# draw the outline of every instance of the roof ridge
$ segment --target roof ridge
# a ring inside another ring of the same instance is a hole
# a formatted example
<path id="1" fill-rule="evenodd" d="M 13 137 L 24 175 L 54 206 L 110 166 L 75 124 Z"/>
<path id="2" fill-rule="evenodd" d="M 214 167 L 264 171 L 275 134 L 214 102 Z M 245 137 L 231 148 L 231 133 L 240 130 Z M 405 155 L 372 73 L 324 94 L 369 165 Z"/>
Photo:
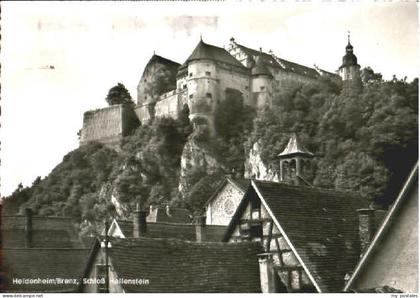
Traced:
<path id="1" fill-rule="evenodd" d="M 288 187 L 298 189 L 303 188 L 311 190 L 318 190 L 321 192 L 341 193 L 344 194 L 349 193 L 347 194 L 352 194 L 358 197 L 361 197 L 357 192 L 353 191 L 348 191 L 333 189 L 322 188 L 318 186 L 311 185 L 311 186 L 304 185 L 300 185 L 298 186 L 283 182 L 277 182 L 265 180 L 254 180 L 253 178 L 253 181 L 259 183 L 259 182 L 266 183 L 282 185 Z"/>

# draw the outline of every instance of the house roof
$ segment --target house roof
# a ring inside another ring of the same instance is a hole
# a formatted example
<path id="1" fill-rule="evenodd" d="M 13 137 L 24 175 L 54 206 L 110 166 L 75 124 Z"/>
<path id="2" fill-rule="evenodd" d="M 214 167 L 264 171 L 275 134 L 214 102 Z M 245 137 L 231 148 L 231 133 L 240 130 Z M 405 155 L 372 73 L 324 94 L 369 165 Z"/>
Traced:
<path id="1" fill-rule="evenodd" d="M 386 215 L 378 229 L 378 230 L 370 244 L 367 248 L 363 256 L 358 263 L 353 273 L 344 288 L 344 291 L 349 291 L 358 277 L 366 268 L 370 259 L 375 253 L 376 249 L 380 247 L 382 243 L 385 238 L 387 233 L 392 226 L 395 222 L 398 212 L 410 196 L 410 191 L 414 188 L 418 188 L 418 168 L 419 166 L 417 161 L 399 194 L 397 198 Z M 366 290 L 361 290 L 358 292 L 365 292 Z"/>
<path id="2" fill-rule="evenodd" d="M 208 44 L 200 40 L 196 47 L 191 54 L 180 68 L 185 67 L 189 62 L 197 60 L 202 60 L 202 59 L 218 61 L 226 63 L 237 67 L 244 68 L 244 66 L 224 49 L 213 45 Z"/>
<path id="3" fill-rule="evenodd" d="M 221 292 L 225 293 L 240 292 L 260 292 L 259 269 L 257 254 L 261 253 L 261 246 L 257 243 L 228 244 L 224 243 L 200 243 L 168 239 L 151 239 L 143 238 L 139 239 L 111 239 L 112 248 L 108 251 L 113 268 L 117 274 L 118 278 L 132 279 L 139 278 L 145 278 L 149 280 L 149 285 L 123 285 L 125 292 L 179 293 L 210 292 Z"/>
<path id="4" fill-rule="evenodd" d="M 152 238 L 159 238 L 176 239 L 192 241 L 196 240 L 196 230 L 195 224 L 164 223 L 147 222 L 147 231 L 145 237 Z M 204 234 L 205 241 L 218 242 L 222 241 L 226 228 L 225 226 L 211 225 L 206 225 L 202 230 Z M 115 220 L 117 223 L 123 234 L 127 238 L 133 237 L 133 225 L 132 221 Z"/>
<path id="5" fill-rule="evenodd" d="M 314 155 L 313 153 L 306 149 L 304 145 L 301 142 L 296 133 L 293 133 L 285 149 L 279 154 L 278 153 L 278 157 L 290 157 L 298 155 L 304 155 L 309 157 L 313 157 Z"/>
<path id="6" fill-rule="evenodd" d="M 58 278 L 74 280 L 78 282 L 83 273 L 85 263 L 89 254 L 89 249 L 59 248 L 33 248 L 29 249 L 15 248 L 3 248 L 1 252 L 2 256 L 2 266 L 1 270 L 4 274 L 2 281 L 4 282 L 2 291 L 9 292 L 24 292 L 41 293 L 50 292 L 54 293 L 61 292 L 74 292 L 78 290 L 78 284 L 74 283 L 66 284 L 43 283 L 38 279 L 54 279 Z M 35 283 L 27 284 L 21 284 L 13 283 L 13 278 L 30 279 L 35 281 Z"/>
<path id="7" fill-rule="evenodd" d="M 74 226 L 71 218 L 59 217 L 44 217 L 32 216 L 32 247 L 57 248 L 85 247 Z M 1 233 L 1 247 L 10 248 L 25 248 L 25 216 L 2 216 Z"/>
<path id="8" fill-rule="evenodd" d="M 172 223 L 191 223 L 192 219 L 191 214 L 187 209 L 170 207 L 169 212 L 169 214 L 167 213 L 166 208 L 158 207 L 154 208 L 153 208 L 147 217 L 147 221 Z"/>
<path id="9" fill-rule="evenodd" d="M 365 201 L 360 197 L 353 194 L 302 186 L 297 186 L 280 183 L 257 181 L 252 181 L 252 186 L 245 195 L 227 230 L 224 240 L 228 240 L 241 215 L 239 210 L 246 204 L 246 199 L 252 193 L 257 194 L 275 222 L 284 233 L 306 269 L 317 285 L 319 290 L 323 292 L 338 292 L 342 290 L 345 274 L 353 269 L 359 257 L 359 242 L 357 209 L 366 206 Z"/>

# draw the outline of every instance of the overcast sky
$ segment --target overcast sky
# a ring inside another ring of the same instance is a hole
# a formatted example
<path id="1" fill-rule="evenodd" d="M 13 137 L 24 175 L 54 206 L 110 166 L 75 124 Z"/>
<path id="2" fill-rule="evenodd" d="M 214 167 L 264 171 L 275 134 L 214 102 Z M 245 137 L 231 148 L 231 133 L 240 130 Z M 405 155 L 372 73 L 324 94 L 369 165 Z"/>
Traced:
<path id="1" fill-rule="evenodd" d="M 137 96 L 136 87 L 145 65 L 154 52 L 180 63 L 184 62 L 199 40 L 201 33 L 205 42 L 220 46 L 227 45 L 232 36 L 237 42 L 256 49 L 261 47 L 266 51 L 271 49 L 281 58 L 309 66 L 315 64 L 328 71 L 334 71 L 339 67 L 347 40 L 347 30 L 351 30 L 351 40 L 360 65 L 369 66 L 389 79 L 394 74 L 401 78 L 407 76 L 410 80 L 419 75 L 418 4 L 405 2 L 385 3 L 338 3 L 332 4 L 258 1 L 254 3 L 234 1 L 229 3 L 213 2 L 93 2 L 48 2 L 38 3 L 2 2 L 1 35 L 1 195 L 9 195 L 20 182 L 29 186 L 37 176 L 46 176 L 62 159 L 65 154 L 78 147 L 77 131 L 81 128 L 83 111 L 106 106 L 105 97 L 108 90 L 119 82 L 124 83 L 135 100 Z"/>

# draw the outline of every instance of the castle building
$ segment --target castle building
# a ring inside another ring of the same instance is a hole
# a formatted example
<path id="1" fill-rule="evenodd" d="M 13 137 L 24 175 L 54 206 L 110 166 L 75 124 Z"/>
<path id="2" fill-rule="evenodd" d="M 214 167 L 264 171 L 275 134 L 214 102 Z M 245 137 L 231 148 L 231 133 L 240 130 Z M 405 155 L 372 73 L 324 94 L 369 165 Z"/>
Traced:
<path id="1" fill-rule="evenodd" d="M 281 90 L 289 87 L 291 82 L 297 82 L 308 83 L 317 81 L 321 76 L 336 80 L 352 81 L 360 77 L 359 73 L 360 67 L 357 63 L 357 59 L 353 52 L 353 48 L 349 41 L 343 61 L 338 72 L 340 76 L 316 67 L 312 68 L 288 61 L 277 56 L 271 51 L 267 53 L 249 48 L 238 43 L 232 37 L 226 49 L 208 44 L 201 39 L 190 55 L 182 65 L 178 63 L 154 54 L 147 64 L 137 87 L 137 103 L 134 108 L 121 105 L 113 105 L 109 107 L 85 113 L 80 143 L 82 145 L 92 141 L 97 141 L 107 144 L 115 145 L 128 133 L 126 127 L 132 128 L 133 116 L 143 124 L 156 117 L 166 117 L 177 118 L 180 111 L 187 109 L 194 125 L 206 124 L 211 134 L 215 134 L 213 117 L 219 103 L 233 97 L 240 97 L 244 105 L 250 106 L 258 110 L 267 105 L 271 105 L 274 96 Z M 130 113 L 127 108 L 135 111 Z"/>

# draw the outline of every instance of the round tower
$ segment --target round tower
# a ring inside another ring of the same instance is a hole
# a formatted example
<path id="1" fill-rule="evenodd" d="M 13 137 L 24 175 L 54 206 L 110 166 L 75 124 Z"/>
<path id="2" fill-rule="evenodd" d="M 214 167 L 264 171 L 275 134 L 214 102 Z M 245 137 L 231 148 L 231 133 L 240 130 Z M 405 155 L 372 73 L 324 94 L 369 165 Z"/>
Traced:
<path id="1" fill-rule="evenodd" d="M 258 110 L 267 104 L 271 104 L 272 88 L 272 83 L 273 77 L 271 73 L 265 64 L 264 59 L 261 54 L 255 59 L 255 65 L 251 69 L 251 81 L 253 100 L 253 104 Z"/>
<path id="2" fill-rule="evenodd" d="M 356 80 L 360 80 L 360 66 L 357 62 L 357 58 L 354 54 L 353 51 L 353 47 L 350 42 L 350 33 L 348 36 L 348 43 L 345 49 L 347 53 L 343 56 L 342 60 L 342 64 L 339 68 L 339 74 L 341 77 L 343 81 Z"/>

